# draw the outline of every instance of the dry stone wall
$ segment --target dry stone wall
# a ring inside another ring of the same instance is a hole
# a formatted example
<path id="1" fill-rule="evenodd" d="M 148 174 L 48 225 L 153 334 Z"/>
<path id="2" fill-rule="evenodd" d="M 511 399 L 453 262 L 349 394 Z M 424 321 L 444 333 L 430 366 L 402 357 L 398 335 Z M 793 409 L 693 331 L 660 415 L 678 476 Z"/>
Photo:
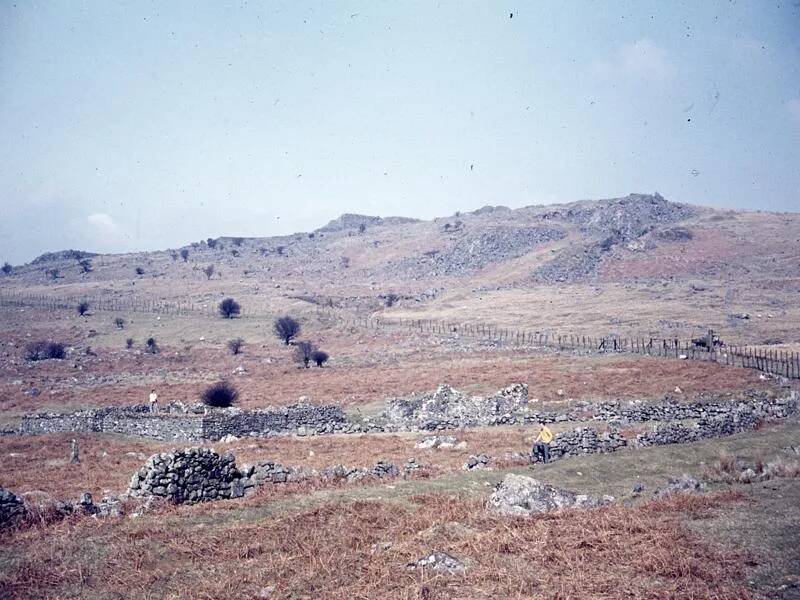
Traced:
<path id="1" fill-rule="evenodd" d="M 152 414 L 147 406 L 121 407 L 109 407 L 85 410 L 67 414 L 43 413 L 24 416 L 17 433 L 31 435 L 68 432 L 73 433 L 111 433 L 144 437 L 167 441 L 217 440 L 227 435 L 242 436 L 263 436 L 296 433 L 315 434 L 353 431 L 356 426 L 349 422 L 341 407 L 330 405 L 317 406 L 304 403 L 299 403 L 291 406 L 251 411 L 233 409 L 209 410 L 207 414 L 188 409 L 184 412 L 165 411 Z"/>

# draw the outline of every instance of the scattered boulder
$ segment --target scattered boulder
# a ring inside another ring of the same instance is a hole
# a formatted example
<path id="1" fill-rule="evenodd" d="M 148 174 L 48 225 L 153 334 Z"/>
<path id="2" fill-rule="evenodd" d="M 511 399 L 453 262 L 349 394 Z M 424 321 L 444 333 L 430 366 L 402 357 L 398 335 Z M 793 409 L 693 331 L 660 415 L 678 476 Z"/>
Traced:
<path id="1" fill-rule="evenodd" d="M 702 492 L 705 488 L 704 484 L 684 473 L 680 478 L 669 478 L 667 486 L 663 488 L 654 491 L 654 497 L 661 498 L 676 494 L 685 494 Z"/>
<path id="2" fill-rule="evenodd" d="M 455 447 L 459 442 L 455 436 L 449 435 L 433 435 L 425 438 L 419 441 L 414 446 L 419 449 L 447 449 Z"/>
<path id="3" fill-rule="evenodd" d="M 466 463 L 462 467 L 463 470 L 469 470 L 486 469 L 490 468 L 489 463 L 492 458 L 485 454 L 479 454 L 477 455 L 471 455 Z"/>
<path id="4" fill-rule="evenodd" d="M 440 551 L 436 551 L 415 561 L 407 564 L 407 569 L 431 569 L 438 572 L 455 573 L 463 573 L 466 569 L 465 564 L 455 557 L 445 552 Z"/>
<path id="5" fill-rule="evenodd" d="M 540 482 L 530 477 L 509 473 L 495 490 L 488 500 L 487 507 L 490 511 L 507 516 L 526 516 L 568 508 L 596 508 L 613 502 L 614 498 L 610 496 L 599 497 L 562 490 Z"/>

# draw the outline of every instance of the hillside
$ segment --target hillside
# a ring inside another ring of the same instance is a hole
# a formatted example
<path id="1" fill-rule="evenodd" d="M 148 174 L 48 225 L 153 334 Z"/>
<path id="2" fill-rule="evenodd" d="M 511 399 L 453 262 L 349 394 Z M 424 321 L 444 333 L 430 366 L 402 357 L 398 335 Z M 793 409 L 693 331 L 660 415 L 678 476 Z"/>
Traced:
<path id="1" fill-rule="evenodd" d="M 750 343 L 794 343 L 800 341 L 800 312 L 794 300 L 800 287 L 800 214 L 724 211 L 671 202 L 657 194 L 512 209 L 497 205 L 428 221 L 347 214 L 314 231 L 279 237 L 207 239 L 183 248 L 137 254 L 93 255 L 72 250 L 45 254 L 1 279 L 4 288 L 56 295 L 98 295 L 214 302 L 224 293 L 275 311 L 297 302 L 298 298 L 361 312 L 388 311 L 399 316 L 456 320 L 482 320 L 503 325 L 610 333 L 621 331 L 644 335 L 694 334 L 710 326 Z M 389 293 L 400 299 L 390 310 L 384 304 Z M 203 271 L 211 265 L 214 270 L 210 277 Z"/>

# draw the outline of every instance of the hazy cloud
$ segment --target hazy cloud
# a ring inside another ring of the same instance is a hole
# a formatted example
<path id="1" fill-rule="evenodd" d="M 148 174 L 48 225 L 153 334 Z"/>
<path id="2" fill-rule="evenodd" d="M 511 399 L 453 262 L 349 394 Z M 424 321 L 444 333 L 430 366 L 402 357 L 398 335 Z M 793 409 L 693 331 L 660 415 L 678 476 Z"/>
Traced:
<path id="1" fill-rule="evenodd" d="M 596 61 L 592 64 L 592 71 L 597 75 L 603 78 L 613 80 L 625 79 L 634 80 L 643 80 L 653 82 L 665 82 L 673 78 L 677 73 L 677 67 L 669 60 L 667 52 L 648 39 L 641 39 L 631 43 L 625 44 L 618 48 L 611 59 Z"/>
<path id="2" fill-rule="evenodd" d="M 112 217 L 105 213 L 94 213 L 86 216 L 86 222 L 89 226 L 88 234 L 90 239 L 93 237 L 106 243 L 110 242 L 117 241 L 124 237 L 124 233 L 122 229 Z"/>

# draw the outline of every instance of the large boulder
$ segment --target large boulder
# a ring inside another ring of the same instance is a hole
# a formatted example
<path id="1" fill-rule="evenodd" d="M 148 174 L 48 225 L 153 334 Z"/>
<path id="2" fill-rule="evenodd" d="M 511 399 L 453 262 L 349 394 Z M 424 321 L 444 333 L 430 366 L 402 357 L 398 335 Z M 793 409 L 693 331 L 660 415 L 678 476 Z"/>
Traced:
<path id="1" fill-rule="evenodd" d="M 527 516 L 567 508 L 595 508 L 613 502 L 614 498 L 609 496 L 599 497 L 562 490 L 540 482 L 533 478 L 509 473 L 488 500 L 487 507 L 490 511 L 507 516 Z"/>

